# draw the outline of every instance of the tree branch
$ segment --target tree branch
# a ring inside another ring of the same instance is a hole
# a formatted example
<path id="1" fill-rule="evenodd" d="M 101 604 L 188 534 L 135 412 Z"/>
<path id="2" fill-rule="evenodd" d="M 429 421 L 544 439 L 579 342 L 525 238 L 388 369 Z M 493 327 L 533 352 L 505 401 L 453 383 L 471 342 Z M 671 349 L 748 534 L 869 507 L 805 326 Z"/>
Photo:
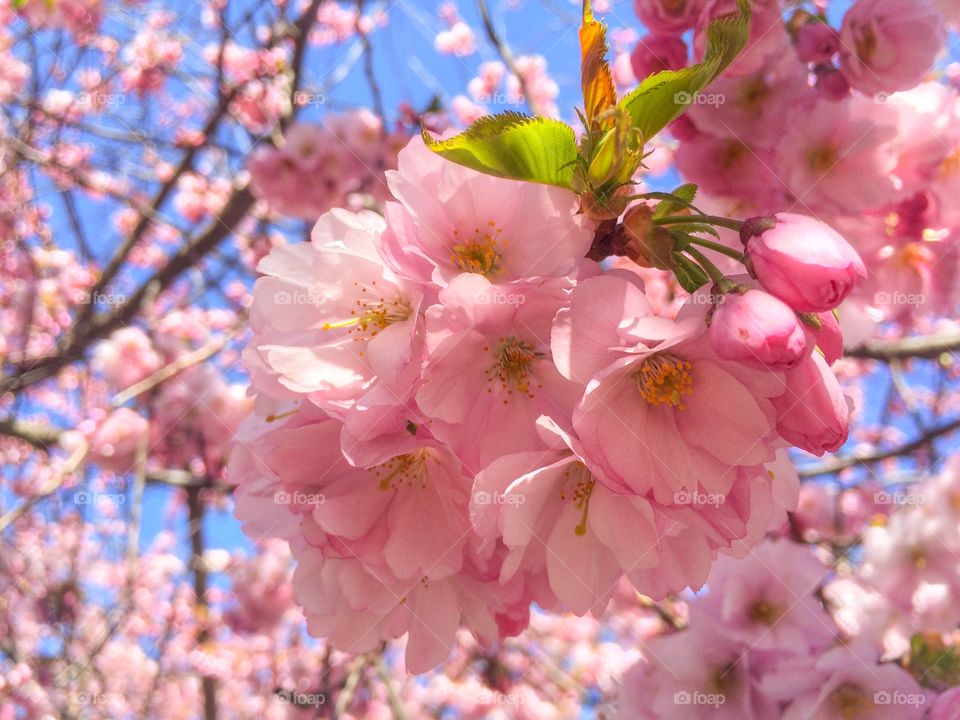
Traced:
<path id="1" fill-rule="evenodd" d="M 945 334 L 923 337 L 910 337 L 891 342 L 870 342 L 846 351 L 845 356 L 853 358 L 878 360 L 888 362 L 893 360 L 916 359 L 936 359 L 945 354 L 960 352 L 960 333 L 943 333 Z"/>
<path id="2" fill-rule="evenodd" d="M 952 421 L 928 430 L 919 437 L 911 442 L 894 449 L 867 454 L 853 455 L 835 458 L 818 466 L 807 468 L 798 469 L 799 477 L 812 477 L 836 473 L 859 464 L 867 465 L 894 458 L 908 455 L 929 445 L 938 438 L 960 429 L 960 417 Z"/>

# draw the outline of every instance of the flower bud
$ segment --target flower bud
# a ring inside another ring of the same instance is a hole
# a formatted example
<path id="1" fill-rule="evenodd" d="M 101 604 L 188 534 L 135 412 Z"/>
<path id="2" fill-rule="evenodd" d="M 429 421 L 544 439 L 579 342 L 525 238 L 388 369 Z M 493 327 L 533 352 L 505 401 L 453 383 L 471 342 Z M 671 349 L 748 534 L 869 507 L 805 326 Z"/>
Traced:
<path id="1" fill-rule="evenodd" d="M 796 42 L 797 53 L 801 61 L 807 63 L 829 63 L 840 48 L 839 37 L 836 31 L 828 25 L 817 20 L 805 24 L 797 31 Z"/>
<path id="2" fill-rule="evenodd" d="M 746 240 L 746 249 L 754 276 L 766 290 L 782 300 L 797 312 L 821 313 L 837 307 L 852 290 L 859 278 L 867 276 L 864 264 L 858 255 L 842 236 L 825 224 L 809 217 L 790 213 L 781 213 L 776 216 L 776 226 Z"/>
<path id="3" fill-rule="evenodd" d="M 835 376 L 820 353 L 814 352 L 809 355 L 798 365 L 785 373 L 786 386 L 784 394 L 772 401 L 777 414 L 777 432 L 790 443 L 817 456 L 838 450 L 848 438 L 850 408 Z"/>
<path id="4" fill-rule="evenodd" d="M 787 369 L 796 366 L 808 353 L 808 337 L 796 314 L 784 303 L 762 290 L 749 289 L 742 293 L 734 292 L 722 296 L 722 300 L 712 315 L 709 331 L 709 339 L 714 350 L 719 357 L 755 367 L 781 369 Z"/>
<path id="5" fill-rule="evenodd" d="M 844 349 L 842 332 L 835 311 L 821 313 L 817 315 L 820 322 L 820 328 L 814 331 L 814 342 L 823 354 L 827 364 L 831 365 L 843 356 Z"/>

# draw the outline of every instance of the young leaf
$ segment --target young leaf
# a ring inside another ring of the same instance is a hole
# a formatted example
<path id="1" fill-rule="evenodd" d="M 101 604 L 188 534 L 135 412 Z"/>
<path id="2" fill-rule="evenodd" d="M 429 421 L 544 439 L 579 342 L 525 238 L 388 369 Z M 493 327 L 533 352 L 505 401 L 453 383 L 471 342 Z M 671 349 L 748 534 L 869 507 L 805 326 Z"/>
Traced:
<path id="1" fill-rule="evenodd" d="M 664 217 L 675 213 L 685 208 L 695 209 L 692 203 L 695 198 L 698 187 L 690 182 L 679 186 L 671 193 L 664 193 L 663 201 L 657 204 L 654 217 Z"/>
<path id="2" fill-rule="evenodd" d="M 749 0 L 737 0 L 739 12 L 717 18 L 710 23 L 707 30 L 707 46 L 702 63 L 674 71 L 665 71 L 649 76 L 633 91 L 620 100 L 619 105 L 631 114 L 634 126 L 641 132 L 645 142 L 649 140 L 666 125 L 681 114 L 686 107 L 692 103 L 697 93 L 701 91 L 729 65 L 746 44 L 749 33 L 750 8 Z"/>
<path id="3" fill-rule="evenodd" d="M 614 117 L 599 118 L 600 115 L 616 105 L 617 98 L 610 70 L 606 58 L 607 50 L 605 26 L 593 17 L 590 0 L 583 0 L 583 19 L 579 34 L 581 50 L 581 81 L 587 122 L 584 127 L 588 130 L 608 129 L 614 125 Z"/>
<path id="4" fill-rule="evenodd" d="M 446 140 L 436 140 L 423 128 L 422 135 L 427 147 L 447 159 L 483 173 L 510 179 L 547 184 L 569 188 L 577 159 L 577 147 L 574 130 L 562 122 L 545 118 L 526 116 L 515 111 L 479 119 L 462 133 Z"/>

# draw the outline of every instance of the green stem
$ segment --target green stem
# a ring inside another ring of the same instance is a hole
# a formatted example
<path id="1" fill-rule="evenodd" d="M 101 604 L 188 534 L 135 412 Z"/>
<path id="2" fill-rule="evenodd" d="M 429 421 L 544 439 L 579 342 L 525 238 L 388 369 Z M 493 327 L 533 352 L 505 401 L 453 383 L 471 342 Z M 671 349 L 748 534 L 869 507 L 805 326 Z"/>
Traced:
<path id="1" fill-rule="evenodd" d="M 700 215 L 691 215 L 687 216 L 668 216 L 654 219 L 655 223 L 664 225 L 697 222 L 723 227 L 739 232 L 743 223 L 740 221 L 716 216 Z"/>
<path id="2" fill-rule="evenodd" d="M 722 285 L 726 279 L 722 272 L 701 252 L 696 248 L 688 246 L 684 252 L 688 253 L 704 270 L 715 284 Z"/>
<path id="3" fill-rule="evenodd" d="M 742 263 L 744 259 L 743 253 L 733 249 L 714 241 L 698 238 L 694 238 L 691 242 L 703 247 L 725 255 L 734 259 Z"/>

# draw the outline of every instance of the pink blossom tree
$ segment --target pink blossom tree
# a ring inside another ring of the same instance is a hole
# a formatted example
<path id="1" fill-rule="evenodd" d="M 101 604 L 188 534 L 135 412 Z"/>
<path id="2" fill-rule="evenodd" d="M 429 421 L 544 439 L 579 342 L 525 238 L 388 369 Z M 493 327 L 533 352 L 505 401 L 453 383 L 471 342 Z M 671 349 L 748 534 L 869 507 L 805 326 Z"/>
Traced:
<path id="1" fill-rule="evenodd" d="M 954 4 L 946 1 L 594 0 L 576 8 L 511 4 L 218 0 L 164 7 L 121 0 L 17 0 L 0 8 L 0 456 L 0 720 L 24 718 L 782 718 L 960 718 L 960 468 L 957 442 L 960 111 Z"/>

